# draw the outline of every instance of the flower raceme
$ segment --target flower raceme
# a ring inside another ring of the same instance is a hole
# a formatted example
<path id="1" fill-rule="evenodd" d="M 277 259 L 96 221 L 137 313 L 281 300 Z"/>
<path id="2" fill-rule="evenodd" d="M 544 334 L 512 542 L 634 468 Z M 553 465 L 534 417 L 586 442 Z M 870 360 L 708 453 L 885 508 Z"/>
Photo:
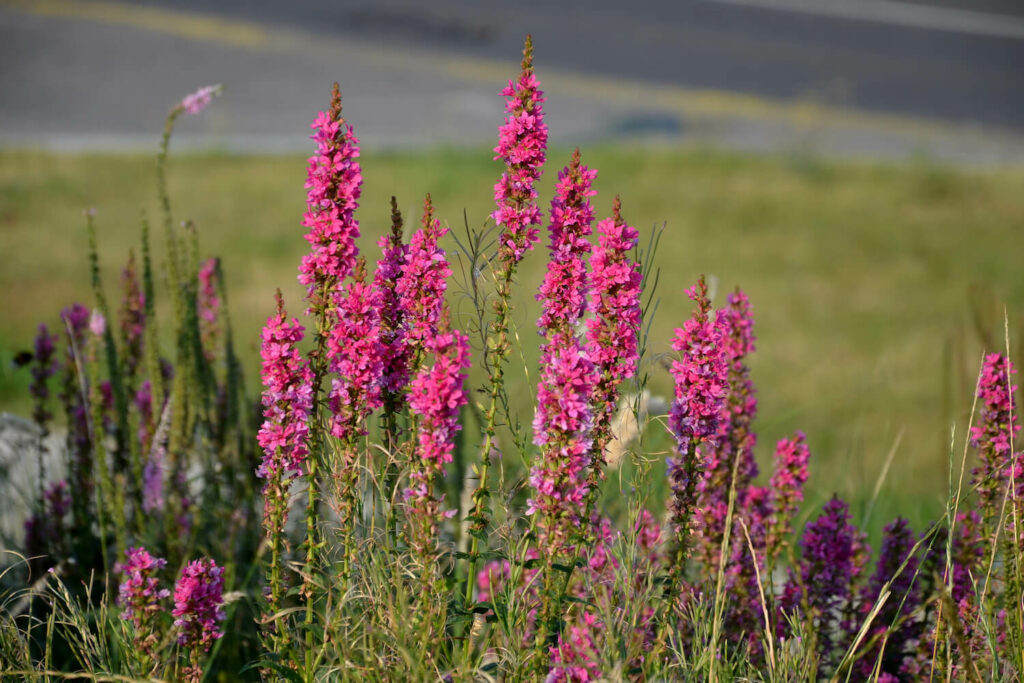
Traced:
<path id="1" fill-rule="evenodd" d="M 193 561 L 187 564 L 175 586 L 174 593 L 174 607 L 172 614 L 176 618 L 174 624 L 179 631 L 177 640 L 180 645 L 206 652 L 215 640 L 223 636 L 221 624 L 225 617 L 223 606 L 224 570 L 211 559 Z"/>
<path id="2" fill-rule="evenodd" d="M 521 261 L 527 251 L 532 249 L 539 236 L 541 213 L 535 201 L 537 194 L 534 185 L 540 176 L 546 153 L 548 130 L 544 120 L 542 104 L 545 100 L 533 68 L 532 39 L 528 37 L 523 51 L 522 72 L 515 81 L 510 81 L 501 94 L 507 98 L 505 122 L 499 130 L 499 144 L 494 148 L 495 160 L 505 161 L 506 169 L 493 191 L 497 207 L 493 217 L 497 225 L 503 228 L 500 240 L 500 258 L 503 263 L 514 265 Z"/>
<path id="3" fill-rule="evenodd" d="M 299 281 L 307 287 L 307 298 L 311 304 L 331 308 L 333 300 L 319 301 L 322 295 L 332 296 L 334 290 L 352 271 L 358 251 L 354 240 L 359 237 L 359 226 L 354 216 L 361 193 L 362 178 L 358 142 L 351 128 L 341 116 L 341 97 L 336 83 L 328 112 L 320 112 L 312 127 L 315 132 L 311 137 L 316 142 L 317 151 L 308 161 L 307 198 L 307 210 L 302 224 L 309 229 L 305 239 L 311 244 L 311 251 L 304 256 L 300 265 Z"/>
<path id="4" fill-rule="evenodd" d="M 304 472 L 304 461 L 308 454 L 307 444 L 308 420 L 312 407 L 312 373 L 296 347 L 303 338 L 303 328 L 296 319 L 288 320 L 279 291 L 277 297 L 277 313 L 269 318 L 263 330 L 261 352 L 262 362 L 264 422 L 258 434 L 258 441 L 265 453 L 258 472 L 259 477 L 269 478 L 273 472 L 280 471 L 283 476 Z"/>
<path id="5" fill-rule="evenodd" d="M 422 224 L 410 241 L 405 262 L 401 269 L 401 277 L 395 288 L 405 325 L 405 343 L 414 354 L 423 352 L 431 339 L 436 333 L 442 316 L 447 280 L 451 273 L 444 250 L 439 246 L 439 241 L 448 232 L 434 216 L 430 194 L 425 198 Z"/>
<path id="6" fill-rule="evenodd" d="M 160 610 L 160 601 L 171 595 L 169 590 L 160 588 L 157 574 L 167 565 L 166 560 L 154 557 L 143 547 L 131 547 L 126 550 L 126 561 L 115 566 L 115 570 L 123 575 L 120 585 L 118 601 L 122 609 L 123 616 L 131 620 L 136 628 L 140 628 L 143 623 Z"/>
<path id="7" fill-rule="evenodd" d="M 206 108 L 211 102 L 213 97 L 220 94 L 222 90 L 222 86 L 219 84 L 201 87 L 196 91 L 184 97 L 178 106 L 186 113 L 192 115 L 198 114 Z"/>
<path id="8" fill-rule="evenodd" d="M 975 481 L 981 496 L 981 506 L 989 519 L 998 515 L 997 509 L 1001 503 L 1006 484 L 1010 480 L 1013 463 L 1012 452 L 1018 448 L 1018 435 L 1020 428 L 1017 418 L 1014 397 L 1017 387 L 1012 384 L 1012 378 L 1016 371 L 1010 361 L 1001 354 L 993 353 L 985 357 L 978 385 L 977 396 L 980 406 L 978 423 L 971 428 L 971 444 L 978 449 L 981 459 L 981 466 L 975 473 Z"/>
<path id="9" fill-rule="evenodd" d="M 383 366 L 382 388 L 386 397 L 396 398 L 408 383 L 409 373 L 409 348 L 405 340 L 405 317 L 397 287 L 408 258 L 409 246 L 402 242 L 402 214 L 398 211 L 396 198 L 392 196 L 392 229 L 389 234 L 381 237 L 378 244 L 382 251 L 382 257 L 378 263 L 374 274 L 373 285 L 380 293 L 381 342 L 383 346 Z"/>
<path id="10" fill-rule="evenodd" d="M 684 536 L 689 530 L 690 516 L 696 501 L 697 483 L 700 467 L 698 447 L 714 448 L 719 435 L 719 425 L 724 416 L 724 407 L 728 389 L 728 371 L 722 322 L 717 316 L 713 318 L 709 315 L 711 308 L 703 276 L 696 286 L 686 292 L 697 305 L 693 316 L 677 329 L 673 347 L 681 356 L 672 363 L 671 372 L 675 382 L 675 396 L 669 413 L 669 426 L 676 439 L 675 455 L 668 458 L 668 470 L 672 498 L 670 505 L 670 518 L 677 536 Z"/>

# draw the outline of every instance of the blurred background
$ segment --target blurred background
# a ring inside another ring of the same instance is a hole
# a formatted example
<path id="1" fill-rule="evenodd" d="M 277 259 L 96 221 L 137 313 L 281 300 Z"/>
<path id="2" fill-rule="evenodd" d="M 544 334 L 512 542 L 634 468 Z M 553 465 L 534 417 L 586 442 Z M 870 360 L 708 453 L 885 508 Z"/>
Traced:
<path id="1" fill-rule="evenodd" d="M 902 512 L 919 526 L 940 510 L 948 490 L 951 442 L 959 462 L 981 352 L 1004 347 L 1004 311 L 1017 361 L 1024 309 L 1024 5 L 1014 0 L 606 0 L 498 3 L 465 0 L 283 3 L 266 0 L 99 2 L 0 0 L 0 410 L 28 414 L 28 371 L 12 369 L 11 357 L 31 344 L 36 323 L 55 324 L 60 309 L 78 299 L 90 305 L 83 209 L 95 206 L 108 296 L 116 301 L 119 269 L 137 242 L 141 215 L 157 215 L 153 157 L 168 109 L 198 86 L 222 82 L 226 90 L 205 113 L 179 121 L 169 171 L 175 219 L 196 221 L 204 254 L 221 256 L 230 287 L 232 312 L 253 388 L 258 381 L 257 336 L 279 286 L 296 313 L 301 307 L 295 270 L 306 245 L 301 224 L 309 127 L 317 111 L 327 107 L 332 81 L 342 84 L 346 116 L 363 144 L 362 248 L 373 263 L 393 193 L 413 225 L 424 193 L 432 192 L 439 214 L 456 232 L 483 225 L 492 207 L 492 186 L 502 170 L 491 152 L 503 114 L 502 86 L 516 75 L 524 36 L 533 33 L 537 74 L 545 91 L 551 150 L 541 190 L 542 207 L 550 200 L 554 178 L 576 145 L 598 174 L 596 208 L 606 216 L 616 193 L 644 242 L 661 226 L 659 304 L 651 333 L 652 390 L 668 396 L 668 378 L 655 362 L 691 309 L 682 292 L 703 272 L 713 280 L 717 304 L 738 284 L 753 301 L 759 350 L 751 362 L 759 393 L 759 461 L 767 467 L 775 440 L 802 428 L 812 448 L 811 503 L 839 492 L 863 512 L 890 460 L 873 521 Z M 526 359 L 536 356 L 534 293 L 546 263 L 541 249 L 523 264 L 516 320 Z M 535 366 L 512 385 L 527 423 Z"/>

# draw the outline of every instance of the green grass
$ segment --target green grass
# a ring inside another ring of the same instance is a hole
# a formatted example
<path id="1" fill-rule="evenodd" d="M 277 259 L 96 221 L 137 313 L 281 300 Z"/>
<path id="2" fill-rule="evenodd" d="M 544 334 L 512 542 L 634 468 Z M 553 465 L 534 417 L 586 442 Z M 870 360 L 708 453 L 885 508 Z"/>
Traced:
<path id="1" fill-rule="evenodd" d="M 962 436 L 984 336 L 990 346 L 1002 342 L 1002 302 L 1008 307 L 1012 330 L 1018 328 L 1024 302 L 1019 243 L 1024 224 L 1024 171 L 961 171 L 921 164 L 902 166 L 827 163 L 796 157 L 751 157 L 706 151 L 601 148 L 584 151 L 584 162 L 599 169 L 597 215 L 608 215 L 614 193 L 622 196 L 624 216 L 647 237 L 653 225 L 667 224 L 657 259 L 661 269 L 660 298 L 650 349 L 654 354 L 669 352 L 672 332 L 691 311 L 683 291 L 703 272 L 718 281 L 717 303 L 737 283 L 747 291 L 755 307 L 758 350 L 750 362 L 759 393 L 759 461 L 766 466 L 775 440 L 798 428 L 807 432 L 814 456 L 808 495 L 817 502 L 837 492 L 863 507 L 893 443 L 903 435 L 872 519 L 873 528 L 900 512 L 918 524 L 938 511 L 946 498 L 949 431 L 955 419 Z M 120 265 L 137 241 L 141 209 L 156 218 L 154 161 L 144 156 L 63 155 L 0 151 L 0 284 L 4 297 L 0 328 L 0 409 L 27 413 L 26 373 L 9 369 L 13 352 L 30 346 L 36 323 L 56 324 L 59 309 L 77 299 L 90 304 L 82 209 L 96 206 L 102 265 L 112 298 Z M 198 224 L 203 254 L 222 256 L 241 350 L 253 387 L 256 380 L 258 331 L 272 310 L 274 288 L 281 287 L 293 313 L 302 310 L 295 269 L 306 247 L 300 222 L 304 204 L 305 159 L 295 157 L 172 156 L 169 174 L 176 219 L 192 218 Z M 484 223 L 499 167 L 484 149 L 365 156 L 361 245 L 372 263 L 379 252 L 373 244 L 388 224 L 388 198 L 395 193 L 410 225 L 416 223 L 423 194 L 431 191 L 439 216 L 461 232 L 464 210 L 472 226 Z M 542 252 L 524 261 L 515 318 L 528 360 L 536 356 L 536 290 L 545 266 Z M 509 373 L 524 423 L 532 417 L 521 363 Z M 568 163 L 568 150 L 555 150 L 540 190 L 543 205 L 550 199 L 556 168 Z M 668 396 L 668 374 L 655 370 L 654 391 Z"/>

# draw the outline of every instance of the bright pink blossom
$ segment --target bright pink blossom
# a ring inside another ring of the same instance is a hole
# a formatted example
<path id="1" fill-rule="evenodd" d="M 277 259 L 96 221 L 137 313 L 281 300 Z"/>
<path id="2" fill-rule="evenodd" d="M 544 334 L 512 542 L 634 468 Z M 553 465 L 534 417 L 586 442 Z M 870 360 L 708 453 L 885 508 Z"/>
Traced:
<path id="1" fill-rule="evenodd" d="M 184 97 L 179 106 L 188 114 L 194 115 L 199 113 L 209 105 L 213 96 L 221 94 L 222 86 L 218 85 L 205 86 L 200 88 L 196 91 Z"/>
<path id="2" fill-rule="evenodd" d="M 302 474 L 307 453 L 308 420 L 312 407 L 312 373 L 296 347 L 303 337 L 303 328 L 296 319 L 288 320 L 279 292 L 277 296 L 278 312 L 269 318 L 262 332 L 263 343 L 261 349 L 263 382 L 265 387 L 262 399 L 264 422 L 258 434 L 258 441 L 265 453 L 257 475 L 269 479 L 273 472 L 281 470 L 284 477 L 289 473 Z"/>
<path id="3" fill-rule="evenodd" d="M 441 318 L 448 277 L 451 273 L 444 250 L 439 246 L 439 240 L 448 232 L 433 215 L 432 199 L 427 195 L 424 205 L 424 214 L 421 228 L 414 234 L 410 242 L 405 263 L 402 267 L 402 275 L 395 290 L 399 299 L 405 324 L 404 343 L 414 350 L 423 350 L 436 333 Z"/>
<path id="4" fill-rule="evenodd" d="M 373 285 L 380 295 L 381 341 L 383 345 L 383 357 L 384 373 L 381 385 L 385 393 L 395 396 L 404 389 L 409 379 L 410 348 L 405 339 L 405 314 L 397 288 L 408 258 L 409 246 L 403 243 L 401 216 L 393 199 L 393 221 L 391 233 L 381 237 L 378 243 L 383 252 L 374 274 Z"/>
<path id="5" fill-rule="evenodd" d="M 532 65 L 532 41 L 528 36 L 523 55 L 522 72 L 516 81 L 511 81 L 501 94 L 507 98 L 505 122 L 499 130 L 499 144 L 494 148 L 495 160 L 504 160 L 506 169 L 495 188 L 494 194 L 497 208 L 493 215 L 496 224 L 503 228 L 499 245 L 500 258 L 503 263 L 516 265 L 539 238 L 539 226 L 543 217 L 535 201 L 537 194 L 534 184 L 540 176 L 546 153 L 548 130 L 544 122 L 541 103 L 545 101 Z"/>
<path id="6" fill-rule="evenodd" d="M 168 564 L 165 559 L 153 557 L 144 547 L 132 547 L 125 550 L 126 562 L 115 566 L 115 571 L 123 575 L 119 588 L 118 602 L 122 609 L 123 616 L 131 620 L 137 629 L 152 616 L 161 610 L 159 602 L 171 595 L 169 590 L 160 588 L 158 572 Z"/>
<path id="7" fill-rule="evenodd" d="M 307 187 L 307 210 L 302 224 L 310 230 L 305 237 L 311 246 L 311 251 L 303 257 L 298 281 L 307 286 L 307 298 L 313 304 L 330 307 L 333 301 L 320 301 L 321 295 L 333 296 L 335 289 L 352 271 L 358 251 L 354 241 L 361 234 L 354 214 L 361 192 L 362 178 L 358 142 L 349 126 L 341 116 L 340 94 L 336 84 L 329 112 L 320 112 L 312 127 L 316 132 L 311 136 L 318 146 L 315 155 L 309 159 Z"/>
<path id="8" fill-rule="evenodd" d="M 175 586 L 174 593 L 174 608 L 172 614 L 176 618 L 174 624 L 178 631 L 178 643 L 188 648 L 198 648 L 205 653 L 213 642 L 223 636 L 221 625 L 225 617 L 223 606 L 224 570 L 211 559 L 193 561 L 187 564 Z"/>

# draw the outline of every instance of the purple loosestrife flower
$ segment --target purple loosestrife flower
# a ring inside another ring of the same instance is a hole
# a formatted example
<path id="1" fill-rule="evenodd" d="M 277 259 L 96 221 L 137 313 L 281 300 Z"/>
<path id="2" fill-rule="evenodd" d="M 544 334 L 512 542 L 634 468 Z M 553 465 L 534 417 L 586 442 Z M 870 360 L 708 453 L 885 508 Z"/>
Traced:
<path id="1" fill-rule="evenodd" d="M 910 654 L 909 647 L 921 634 L 920 622 L 913 617 L 921 604 L 920 582 L 914 580 L 920 559 L 912 553 L 917 539 L 905 518 L 898 518 L 884 528 L 880 556 L 875 571 L 861 593 L 861 607 L 863 618 L 867 617 L 888 583 L 891 594 L 874 619 L 867 641 L 874 635 L 878 635 L 878 642 L 859 662 L 862 675 L 869 679 L 872 675 L 879 655 L 879 646 L 887 631 L 891 629 L 886 638 L 880 671 L 894 676 L 899 674 L 903 665 L 904 657 Z"/>
<path id="2" fill-rule="evenodd" d="M 803 489 L 808 477 L 808 467 L 810 453 L 804 432 L 797 431 L 792 438 L 777 441 L 774 458 L 774 468 L 769 487 L 771 497 L 769 518 L 767 528 L 766 555 L 768 567 L 772 569 L 792 530 L 792 521 L 797 512 L 804 496 Z"/>
<path id="3" fill-rule="evenodd" d="M 501 94 L 507 98 L 505 122 L 499 130 L 499 144 L 494 148 L 495 159 L 504 161 L 507 168 L 493 190 L 497 207 L 493 215 L 496 224 L 503 228 L 500 239 L 499 258 L 509 268 L 518 263 L 537 241 L 542 217 L 535 200 L 537 195 L 534 185 L 540 176 L 546 153 L 548 130 L 544 120 L 541 103 L 545 101 L 533 68 L 532 40 L 528 35 L 523 53 L 522 72 L 516 81 L 511 81 Z"/>
<path id="4" fill-rule="evenodd" d="M 572 623 L 559 637 L 557 647 L 551 649 L 551 665 L 545 683 L 589 683 L 593 681 L 604 680 L 597 660 L 598 654 L 595 635 L 605 631 L 597 617 L 584 610 L 576 623 Z"/>
<path id="5" fill-rule="evenodd" d="M 465 390 L 466 371 L 470 366 L 468 338 L 458 331 L 447 332 L 447 323 L 442 322 L 442 328 L 428 343 L 426 350 L 433 364 L 421 366 L 410 385 L 409 404 L 412 415 L 416 416 L 416 434 L 408 488 L 403 492 L 413 523 L 412 544 L 421 555 L 427 555 L 436 543 L 437 525 L 441 518 L 440 500 L 435 497 L 432 484 L 435 477 L 444 472 L 444 467 L 452 461 L 455 433 L 461 429 L 458 420 L 461 407 L 467 403 L 468 396 Z"/>
<path id="6" fill-rule="evenodd" d="M 995 521 L 999 518 L 1003 500 L 1013 467 L 1012 446 L 1017 440 L 1020 429 L 1017 419 L 1014 396 L 1017 386 L 1009 384 L 1016 371 L 1011 362 L 1001 354 L 995 353 L 986 356 L 978 383 L 977 397 L 981 407 L 977 424 L 971 428 L 971 443 L 978 449 L 982 464 L 974 471 L 974 482 L 979 491 L 980 503 L 984 524 L 991 529 Z"/>
<path id="7" fill-rule="evenodd" d="M 48 407 L 48 401 L 50 394 L 48 383 L 58 367 L 55 357 L 55 344 L 58 337 L 50 334 L 46 324 L 40 324 L 37 333 L 34 343 L 33 363 L 31 370 L 32 379 L 29 390 L 34 400 L 33 418 L 37 425 L 42 429 L 44 434 L 49 432 L 47 426 L 53 416 Z"/>
<path id="8" fill-rule="evenodd" d="M 374 273 L 373 286 L 380 294 L 381 337 L 384 370 L 382 385 L 386 402 L 399 403 L 403 398 L 401 393 L 409 381 L 410 350 L 405 340 L 405 314 L 398 290 L 398 285 L 408 258 L 409 246 L 402 242 L 402 219 L 396 200 L 392 196 L 392 230 L 388 235 L 382 236 L 378 243 L 383 253 Z"/>
<path id="9" fill-rule="evenodd" d="M 304 462 L 308 454 L 307 444 L 308 420 L 312 407 L 312 373 L 296 347 L 303 337 L 303 328 L 296 319 L 288 321 L 280 291 L 277 295 L 277 313 L 269 318 L 262 332 L 262 375 L 265 388 L 262 398 L 264 421 L 258 435 L 258 441 L 265 453 L 257 475 L 267 479 L 279 472 L 285 479 L 291 474 L 301 474 L 304 470 Z"/>
<path id="10" fill-rule="evenodd" d="M 329 371 L 336 374 L 329 397 L 332 414 L 331 431 L 334 436 L 351 443 L 366 433 L 362 423 L 371 412 L 381 406 L 381 380 L 383 372 L 383 346 L 380 340 L 380 291 L 366 282 L 364 261 L 360 256 L 354 270 L 353 279 L 339 296 L 335 310 L 336 318 L 328 340 Z"/>
<path id="11" fill-rule="evenodd" d="M 42 573 L 61 559 L 66 551 L 67 533 L 65 518 L 71 507 L 71 495 L 66 481 L 60 480 L 52 483 L 43 490 L 39 508 L 24 523 L 25 536 L 24 543 L 25 553 L 29 560 L 33 576 Z"/>
<path id="12" fill-rule="evenodd" d="M 807 616 L 813 620 L 813 631 L 816 635 L 820 673 L 837 664 L 835 657 L 851 643 L 859 624 L 853 620 L 856 610 L 854 584 L 863 572 L 868 552 L 861 533 L 849 522 L 850 516 L 846 502 L 834 497 L 827 503 L 818 519 L 807 525 L 800 539 L 801 555 L 797 570 L 800 577 L 791 574 L 782 599 L 782 607 L 788 612 L 801 608 L 809 610 Z M 786 620 L 780 617 L 776 623 L 785 628 Z"/>
<path id="13" fill-rule="evenodd" d="M 675 455 L 668 458 L 668 473 L 672 495 L 670 503 L 670 517 L 678 545 L 677 560 L 681 563 L 694 509 L 701 465 L 699 449 L 713 449 L 717 443 L 728 389 L 728 368 L 721 321 L 709 317 L 711 307 L 703 276 L 695 287 L 686 292 L 697 305 L 692 317 L 684 323 L 684 328 L 677 328 L 673 347 L 681 357 L 672 363 L 671 372 L 675 382 L 675 396 L 669 413 L 669 426 L 676 439 Z"/>
<path id="14" fill-rule="evenodd" d="M 225 617 L 223 608 L 224 570 L 211 559 L 193 561 L 187 564 L 175 586 L 173 615 L 176 619 L 174 625 L 179 630 L 177 640 L 181 646 L 206 652 L 214 640 L 222 637 L 221 623 Z"/>
<path id="15" fill-rule="evenodd" d="M 122 615 L 130 620 L 140 630 L 155 614 L 161 611 L 160 601 L 168 597 L 171 591 L 161 588 L 157 574 L 168 564 L 164 558 L 154 558 L 144 547 L 130 547 L 125 552 L 126 562 L 116 565 L 115 570 L 122 575 L 119 591 L 118 603 L 123 609 Z"/>
<path id="16" fill-rule="evenodd" d="M 87 389 L 84 385 L 86 350 L 86 332 L 90 315 L 89 308 L 77 303 L 61 311 L 61 319 L 67 335 L 67 348 L 60 398 L 65 410 L 68 425 L 67 444 L 70 457 L 70 484 L 76 495 L 74 499 L 76 529 L 83 529 L 92 522 L 88 518 L 88 504 L 94 488 L 92 456 L 88 422 L 89 417 L 84 400 L 84 395 Z"/>
<path id="17" fill-rule="evenodd" d="M 551 201 L 550 245 L 550 258 L 544 280 L 536 297 L 543 305 L 543 311 L 537 323 L 542 335 L 565 331 L 572 332 L 585 312 L 588 292 L 586 255 L 590 253 L 591 246 L 587 238 L 591 233 L 593 210 L 589 197 L 597 194 L 590 188 L 598 172 L 581 165 L 579 149 L 574 152 L 570 165 L 559 173 L 555 196 Z"/>
<path id="18" fill-rule="evenodd" d="M 707 450 L 705 472 L 698 486 L 698 507 L 702 514 L 700 552 L 701 560 L 705 567 L 717 568 L 728 509 L 728 499 L 734 465 L 736 465 L 736 491 L 740 497 L 758 472 L 753 452 L 757 437 L 751 428 L 757 407 L 756 395 L 745 360 L 754 350 L 753 321 L 747 297 L 738 289 L 728 296 L 728 306 L 716 312 L 716 320 L 721 322 L 723 330 L 723 342 L 727 356 L 729 389 L 724 418 L 720 422 L 716 448 Z"/>
<path id="19" fill-rule="evenodd" d="M 198 272 L 199 285 L 197 303 L 201 343 L 204 355 L 208 361 L 212 361 L 216 356 L 215 344 L 219 333 L 217 322 L 221 302 L 218 293 L 219 259 L 215 257 L 206 260 L 201 265 Z"/>
<path id="20" fill-rule="evenodd" d="M 191 115 L 199 114 L 202 111 L 209 105 L 213 97 L 220 94 L 222 90 L 222 86 L 219 84 L 202 87 L 183 98 L 179 105 L 184 112 Z"/>
<path id="21" fill-rule="evenodd" d="M 360 234 L 359 227 L 354 215 L 361 193 L 362 178 L 358 142 L 349 126 L 341 116 L 341 95 L 335 83 L 330 109 L 326 112 L 320 112 L 312 127 L 316 132 L 311 136 L 318 146 L 315 155 L 308 160 L 307 208 L 302 225 L 310 229 L 306 236 L 312 251 L 303 257 L 300 267 L 299 281 L 307 287 L 307 298 L 312 305 L 330 308 L 333 304 L 331 298 L 335 289 L 351 273 L 357 254 L 355 240 Z M 325 294 L 330 298 L 326 301 L 320 301 Z"/>
<path id="22" fill-rule="evenodd" d="M 401 277 L 395 288 L 400 304 L 405 324 L 404 342 L 412 354 L 421 354 L 437 331 L 442 312 L 448 277 L 451 273 L 444 250 L 439 246 L 439 241 L 448 232 L 434 216 L 431 198 L 428 193 L 424 202 L 424 213 L 421 227 L 411 239 Z"/>
<path id="23" fill-rule="evenodd" d="M 642 277 L 639 265 L 631 259 L 629 253 L 637 246 L 638 232 L 622 219 L 620 199 L 615 197 L 612 218 L 597 223 L 598 245 L 591 258 L 591 289 L 588 308 L 593 317 L 587 320 L 586 354 L 595 367 L 598 377 L 592 388 L 591 399 L 598 427 L 594 449 L 594 463 L 590 481 L 595 488 L 604 460 L 604 450 L 611 436 L 609 425 L 617 403 L 619 383 L 635 374 L 638 362 L 638 338 L 641 319 L 640 301 Z"/>
<path id="24" fill-rule="evenodd" d="M 128 378 L 134 378 L 142 359 L 145 330 L 145 311 L 146 307 L 145 294 L 140 283 L 135 260 L 134 251 L 131 251 L 127 262 L 121 273 L 121 279 L 123 294 L 120 313 L 120 333 L 122 348 L 123 367 Z"/>
<path id="25" fill-rule="evenodd" d="M 593 366 L 573 334 L 560 333 L 551 338 L 541 351 L 542 356 L 535 417 L 533 422 L 534 442 L 541 450 L 541 457 L 531 470 L 530 483 L 534 490 L 533 497 L 527 501 L 528 514 L 539 513 L 538 524 L 541 546 L 547 549 L 550 558 L 569 552 L 571 539 L 576 536 L 587 491 L 587 470 L 592 442 L 593 417 L 589 401 L 597 377 Z"/>

